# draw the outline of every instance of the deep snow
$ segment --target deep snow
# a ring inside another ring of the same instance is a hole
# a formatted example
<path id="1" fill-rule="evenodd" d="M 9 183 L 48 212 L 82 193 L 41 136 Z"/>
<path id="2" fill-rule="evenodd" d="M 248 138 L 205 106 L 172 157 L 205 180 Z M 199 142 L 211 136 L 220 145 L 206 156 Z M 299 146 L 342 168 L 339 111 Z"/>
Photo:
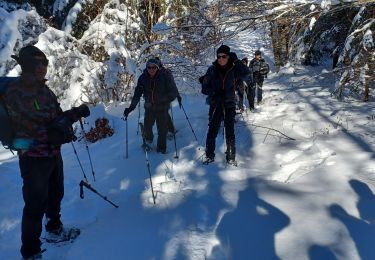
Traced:
<path id="1" fill-rule="evenodd" d="M 224 165 L 225 146 L 221 130 L 217 139 L 216 162 L 208 166 L 202 165 L 208 108 L 201 94 L 183 96 L 183 104 L 198 137 L 197 143 L 182 112 L 175 103 L 173 109 L 177 134 L 178 160 L 174 159 L 173 141 L 168 142 L 169 155 L 149 154 L 157 205 L 153 204 L 144 154 L 140 147 L 141 139 L 137 132 L 137 109 L 131 114 L 128 121 L 129 137 L 129 158 L 125 160 L 125 124 L 121 117 L 125 104 L 100 105 L 92 109 L 88 123 L 92 124 L 97 117 L 104 115 L 109 118 L 115 130 L 114 136 L 89 145 L 97 180 L 93 182 L 84 142 L 75 144 L 91 184 L 100 192 L 121 207 L 116 209 L 91 192 L 85 190 L 85 198 L 80 200 L 78 183 L 83 177 L 70 145 L 64 145 L 63 152 L 65 175 L 65 195 L 62 206 L 63 223 L 68 226 L 79 226 L 83 233 L 74 243 L 58 247 L 44 243 L 44 259 L 290 259 L 375 259 L 375 251 L 371 240 L 374 236 L 375 199 L 374 195 L 375 173 L 375 110 L 373 104 L 354 101 L 340 102 L 329 95 L 334 80 L 324 67 L 287 67 L 277 73 L 271 73 L 264 86 L 264 101 L 254 113 L 247 112 L 237 117 L 236 133 L 238 168 Z M 19 172 L 17 158 L 7 151 L 0 149 L 0 259 L 15 259 L 19 258 L 20 236 L 20 224 L 23 204 L 21 191 L 22 183 Z M 268 61 L 272 63 L 272 57 L 263 38 L 243 34 L 227 43 L 241 56 L 252 56 L 253 50 L 263 47 Z M 274 128 L 296 140 L 289 140 L 276 132 L 262 127 Z"/>

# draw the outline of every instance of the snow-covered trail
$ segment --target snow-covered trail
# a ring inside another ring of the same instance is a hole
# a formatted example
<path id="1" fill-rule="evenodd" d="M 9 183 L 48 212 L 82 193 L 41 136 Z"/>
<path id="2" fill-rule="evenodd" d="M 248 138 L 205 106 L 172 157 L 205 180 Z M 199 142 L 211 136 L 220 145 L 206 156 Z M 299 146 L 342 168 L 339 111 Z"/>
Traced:
<path id="1" fill-rule="evenodd" d="M 169 155 L 149 154 L 157 205 L 153 205 L 144 153 L 140 148 L 141 139 L 137 132 L 137 110 L 129 116 L 129 158 L 125 160 L 125 122 L 120 119 L 125 105 L 96 106 L 89 119 L 90 124 L 99 116 L 108 116 L 115 130 L 114 136 L 89 145 L 97 179 L 93 182 L 84 143 L 77 143 L 76 147 L 90 181 L 97 190 L 121 207 L 116 209 L 86 189 L 84 199 L 80 200 L 78 183 L 83 177 L 70 144 L 63 146 L 65 176 L 65 195 L 62 207 L 63 221 L 68 226 L 80 226 L 82 235 L 72 244 L 59 247 L 47 244 L 42 245 L 48 250 L 43 254 L 45 259 L 289 259 L 375 259 L 375 250 L 371 243 L 374 236 L 375 198 L 375 151 L 375 109 L 371 103 L 340 102 L 331 97 L 329 91 L 332 79 L 323 67 L 286 68 L 269 76 L 264 85 L 264 103 L 254 112 L 237 116 L 236 133 L 238 168 L 223 164 L 225 147 L 222 132 L 218 135 L 216 163 L 203 166 L 200 159 L 203 154 L 208 110 L 203 95 L 183 96 L 184 105 L 198 138 L 196 142 L 183 113 L 175 103 L 173 109 L 177 130 L 177 145 L 179 149 L 179 160 L 174 159 L 174 141 L 168 141 Z M 18 259 L 20 242 L 20 223 L 23 203 L 21 190 L 22 181 L 19 175 L 17 159 L 8 152 L 0 149 L 0 259 Z M 263 41 L 254 42 L 251 35 L 241 35 L 229 42 L 241 59 L 244 54 L 250 56 L 256 48 L 262 47 Z M 296 140 L 290 140 L 276 132 L 262 127 L 274 128 Z M 273 60 L 266 47 L 266 59 Z"/>

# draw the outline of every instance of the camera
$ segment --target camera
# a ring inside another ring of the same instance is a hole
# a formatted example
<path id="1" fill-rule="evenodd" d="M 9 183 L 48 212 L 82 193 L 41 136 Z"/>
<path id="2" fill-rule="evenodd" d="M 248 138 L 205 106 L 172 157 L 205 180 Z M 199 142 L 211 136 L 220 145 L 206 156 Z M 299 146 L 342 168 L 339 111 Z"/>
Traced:
<path id="1" fill-rule="evenodd" d="M 48 135 L 49 143 L 53 145 L 61 145 L 73 141 L 78 140 L 74 133 L 72 124 L 76 122 L 83 117 L 87 118 L 90 114 L 90 111 L 87 105 L 83 104 L 78 107 L 73 107 L 72 109 L 65 111 L 53 121 L 47 130 Z"/>

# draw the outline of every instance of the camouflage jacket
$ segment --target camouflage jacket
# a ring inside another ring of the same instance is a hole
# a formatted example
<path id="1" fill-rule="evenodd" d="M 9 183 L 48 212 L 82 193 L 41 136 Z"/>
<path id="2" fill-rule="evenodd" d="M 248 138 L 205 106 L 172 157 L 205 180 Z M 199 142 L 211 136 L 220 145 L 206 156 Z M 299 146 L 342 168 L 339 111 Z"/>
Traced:
<path id="1" fill-rule="evenodd" d="M 48 139 L 47 128 L 56 117 L 62 113 L 62 110 L 55 94 L 44 84 L 39 82 L 32 75 L 23 75 L 14 82 L 11 82 L 5 94 L 5 102 L 12 124 L 15 134 L 15 138 L 25 138 L 30 139 L 34 142 L 32 146 L 29 150 L 18 151 L 20 156 L 41 157 L 51 157 L 60 153 L 60 146 L 55 146 L 48 143 Z"/>

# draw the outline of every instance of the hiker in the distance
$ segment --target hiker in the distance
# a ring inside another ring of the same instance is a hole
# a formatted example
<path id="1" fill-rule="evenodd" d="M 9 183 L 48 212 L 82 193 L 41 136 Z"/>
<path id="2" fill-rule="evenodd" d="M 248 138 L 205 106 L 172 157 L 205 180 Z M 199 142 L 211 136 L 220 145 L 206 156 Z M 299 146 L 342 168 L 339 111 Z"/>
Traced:
<path id="1" fill-rule="evenodd" d="M 236 89 L 238 100 L 238 108 L 240 112 L 240 113 L 244 112 L 244 104 L 243 102 L 245 93 L 248 93 L 248 87 L 246 81 L 240 78 L 238 78 L 236 82 Z M 246 67 L 248 63 L 248 59 L 246 57 L 241 60 L 241 61 Z"/>
<path id="2" fill-rule="evenodd" d="M 255 93 L 255 89 L 257 93 L 257 104 L 261 104 L 263 96 L 263 91 L 262 89 L 264 80 L 269 72 L 269 66 L 262 57 L 262 54 L 260 50 L 256 50 L 254 54 L 255 56 L 250 62 L 249 66 L 253 74 L 253 81 L 254 83 L 252 87 L 252 91 L 254 91 L 254 92 L 248 92 L 252 94 L 248 96 L 248 97 L 250 104 L 251 102 L 250 107 L 254 105 L 254 101 L 255 95 L 253 97 L 252 93 L 256 94 Z"/>
<path id="3" fill-rule="evenodd" d="M 168 128 L 168 111 L 171 103 L 177 96 L 178 91 L 174 80 L 172 81 L 170 76 L 165 70 L 161 70 L 159 60 L 155 59 L 149 59 L 146 64 L 146 68 L 142 74 L 138 79 L 137 85 L 130 106 L 124 110 L 124 117 L 127 118 L 130 112 L 134 110 L 143 94 L 145 102 L 144 106 L 145 110 L 144 121 L 144 133 L 142 133 L 145 140 L 148 145 L 152 144 L 154 136 L 152 128 L 155 122 L 157 127 L 158 134 L 157 147 L 157 152 L 165 154 L 167 153 L 166 146 L 167 140 L 166 140 Z"/>
<path id="4" fill-rule="evenodd" d="M 22 242 L 21 253 L 24 259 L 41 259 L 41 237 L 43 216 L 46 215 L 47 221 L 45 227 L 48 241 L 53 242 L 72 234 L 79 234 L 79 229 L 68 229 L 63 227 L 60 214 L 61 204 L 64 194 L 64 183 L 63 162 L 60 149 L 61 144 L 72 141 L 74 136 L 72 124 L 82 116 L 87 116 L 90 112 L 87 106 L 76 108 L 63 112 L 55 94 L 47 87 L 45 78 L 49 61 L 44 53 L 35 46 L 26 46 L 21 49 L 18 56 L 12 56 L 22 68 L 21 76 L 10 83 L 4 95 L 5 105 L 13 128 L 14 138 L 18 143 L 13 145 L 18 150 L 20 172 L 23 180 L 22 192 L 24 201 L 21 230 L 21 238 Z"/>
<path id="5" fill-rule="evenodd" d="M 238 59 L 236 54 L 230 51 L 230 47 L 223 45 L 216 50 L 217 58 L 208 69 L 203 79 L 202 88 L 202 93 L 208 96 L 210 108 L 209 119 L 209 127 L 206 140 L 206 158 L 204 163 L 214 162 L 215 154 L 216 139 L 222 120 L 224 121 L 226 146 L 227 146 L 226 155 L 226 159 L 228 163 L 235 164 L 235 156 L 236 152 L 234 127 L 236 103 L 236 97 L 235 88 L 236 80 L 240 78 L 244 80 L 249 80 L 250 76 L 250 72 L 247 66 L 246 66 Z"/>

